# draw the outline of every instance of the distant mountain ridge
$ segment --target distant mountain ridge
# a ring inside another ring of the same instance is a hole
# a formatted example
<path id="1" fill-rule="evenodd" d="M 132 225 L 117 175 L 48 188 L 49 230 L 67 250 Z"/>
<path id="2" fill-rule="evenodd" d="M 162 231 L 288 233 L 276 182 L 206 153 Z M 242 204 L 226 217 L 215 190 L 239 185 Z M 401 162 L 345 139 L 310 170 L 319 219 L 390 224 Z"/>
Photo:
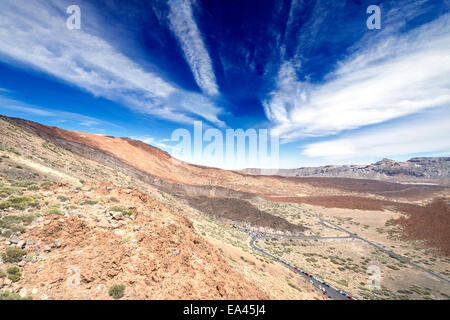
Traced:
<path id="1" fill-rule="evenodd" d="M 450 168 L 450 157 L 416 157 L 403 162 L 385 158 L 378 162 L 366 165 L 331 165 L 315 167 L 302 167 L 294 169 L 280 169 L 275 172 L 271 170 L 270 174 L 293 177 L 339 177 L 350 178 L 371 179 L 395 182 L 408 183 L 429 183 L 443 185 L 450 185 L 449 166 Z M 264 170 L 258 169 L 245 169 L 240 172 L 255 175 L 264 174 Z"/>

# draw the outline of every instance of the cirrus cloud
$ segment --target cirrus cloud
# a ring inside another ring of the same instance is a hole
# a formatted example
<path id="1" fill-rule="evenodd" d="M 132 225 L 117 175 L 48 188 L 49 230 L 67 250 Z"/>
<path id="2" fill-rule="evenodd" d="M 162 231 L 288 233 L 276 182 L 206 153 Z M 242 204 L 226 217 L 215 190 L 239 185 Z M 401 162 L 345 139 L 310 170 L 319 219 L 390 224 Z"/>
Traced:
<path id="1" fill-rule="evenodd" d="M 153 115 L 173 122 L 190 123 L 199 117 L 221 126 L 225 124 L 217 118 L 222 110 L 206 97 L 200 94 L 186 91 L 167 81 L 157 74 L 140 65 L 120 52 L 117 47 L 96 35 L 108 31 L 98 30 L 99 26 L 94 23 L 83 23 L 81 30 L 70 30 L 66 28 L 65 2 L 36 0 L 24 1 L 5 0 L 0 3 L 0 61 L 25 68 L 29 68 L 46 73 L 60 80 L 85 90 L 96 96 L 100 96 L 119 103 L 137 112 Z M 92 12 L 82 7 L 83 21 L 96 20 Z M 192 107 L 192 102 L 200 104 L 199 108 Z M 189 100 L 190 104 L 184 103 L 184 98 Z"/>
<path id="2" fill-rule="evenodd" d="M 264 103 L 266 115 L 274 124 L 276 131 L 282 135 L 284 141 L 291 141 L 310 136 L 326 136 L 395 119 L 431 108 L 448 105 L 450 101 L 450 27 L 449 23 L 450 13 L 440 18 L 402 35 L 389 33 L 382 37 L 377 37 L 377 41 L 367 46 L 359 43 L 359 48 L 345 60 L 339 63 L 334 71 L 326 76 L 321 84 L 312 84 L 297 80 L 295 73 L 296 67 L 290 60 L 282 64 L 277 79 L 277 86 Z"/>

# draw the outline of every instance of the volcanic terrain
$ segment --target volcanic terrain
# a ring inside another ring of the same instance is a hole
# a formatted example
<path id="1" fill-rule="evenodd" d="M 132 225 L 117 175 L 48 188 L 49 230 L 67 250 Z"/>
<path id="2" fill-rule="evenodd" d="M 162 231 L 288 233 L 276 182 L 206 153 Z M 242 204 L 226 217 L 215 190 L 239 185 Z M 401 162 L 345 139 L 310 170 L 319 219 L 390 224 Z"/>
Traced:
<path id="1" fill-rule="evenodd" d="M 450 223 L 448 207 L 449 188 L 442 186 L 403 184 L 376 180 L 347 178 L 262 176 L 193 165 L 175 159 L 166 152 L 137 140 L 64 130 L 21 119 L 0 116 L 0 123 L 0 277 L 0 293 L 8 297 L 30 297 L 34 299 L 108 299 L 113 297 L 108 290 L 117 285 L 124 285 L 123 299 L 328 299 L 304 277 L 280 264 L 272 257 L 278 255 L 361 299 L 445 298 L 450 295 L 450 289 L 439 277 L 448 278 L 450 274 L 450 241 L 449 237 Z M 370 292 L 361 285 L 370 261 L 379 264 L 388 280 L 382 292 Z M 251 232 L 274 236 L 257 240 L 257 244 L 273 256 L 263 254 L 250 245 Z M 426 272 L 407 263 L 405 259 L 431 272 Z M 348 234 L 358 235 L 364 242 Z M 347 257 L 345 262 L 336 257 Z"/>

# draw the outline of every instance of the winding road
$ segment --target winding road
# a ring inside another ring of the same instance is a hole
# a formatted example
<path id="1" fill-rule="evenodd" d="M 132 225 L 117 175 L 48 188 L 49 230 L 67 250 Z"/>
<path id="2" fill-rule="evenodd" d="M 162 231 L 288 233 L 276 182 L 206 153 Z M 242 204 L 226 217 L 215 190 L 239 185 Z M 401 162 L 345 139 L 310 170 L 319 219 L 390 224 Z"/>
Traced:
<path id="1" fill-rule="evenodd" d="M 352 238 L 358 239 L 369 244 L 386 253 L 390 256 L 397 259 L 402 262 L 410 265 L 438 279 L 450 284 L 450 280 L 438 274 L 437 274 L 430 270 L 418 265 L 407 258 L 400 255 L 388 249 L 384 246 L 376 242 L 368 240 L 357 235 L 321 217 L 320 216 L 310 212 L 307 213 L 319 219 L 322 224 L 323 225 L 327 224 L 331 226 L 335 229 L 343 232 L 348 234 Z"/>
<path id="2" fill-rule="evenodd" d="M 276 260 L 297 273 L 308 279 L 314 286 L 320 290 L 330 298 L 334 300 L 356 300 L 356 299 L 344 291 L 337 288 L 331 285 L 296 266 L 280 258 L 257 246 L 255 243 L 258 239 L 268 239 L 279 238 L 297 240 L 315 240 L 338 239 L 357 239 L 375 247 L 392 257 L 397 259 L 402 262 L 410 265 L 450 285 L 450 281 L 444 277 L 437 274 L 430 270 L 420 266 L 414 263 L 408 259 L 388 249 L 379 243 L 365 239 L 327 220 L 320 216 L 310 212 L 306 213 L 318 219 L 320 224 L 326 227 L 336 229 L 349 235 L 347 236 L 334 236 L 330 237 L 310 236 L 289 236 L 265 234 L 264 233 L 248 231 L 247 229 L 243 229 L 235 225 L 232 225 L 234 228 L 251 236 L 250 245 L 253 249 Z M 298 207 L 291 205 L 298 209 Z"/>
<path id="3" fill-rule="evenodd" d="M 256 240 L 264 238 L 285 238 L 301 240 L 314 240 L 319 238 L 324 239 L 323 237 L 300 237 L 280 236 L 276 236 L 268 235 L 260 233 L 252 232 L 241 228 L 233 224 L 233 227 L 251 236 L 250 246 L 257 251 L 272 258 L 281 263 L 295 272 L 301 275 L 311 282 L 310 283 L 323 292 L 328 298 L 335 300 L 357 300 L 351 296 L 347 293 L 343 291 L 338 289 L 331 285 L 307 272 L 296 266 L 280 258 L 257 246 L 255 243 Z M 325 237 L 327 238 L 336 239 L 341 237 Z M 342 237 L 344 238 L 349 238 L 351 237 Z"/>

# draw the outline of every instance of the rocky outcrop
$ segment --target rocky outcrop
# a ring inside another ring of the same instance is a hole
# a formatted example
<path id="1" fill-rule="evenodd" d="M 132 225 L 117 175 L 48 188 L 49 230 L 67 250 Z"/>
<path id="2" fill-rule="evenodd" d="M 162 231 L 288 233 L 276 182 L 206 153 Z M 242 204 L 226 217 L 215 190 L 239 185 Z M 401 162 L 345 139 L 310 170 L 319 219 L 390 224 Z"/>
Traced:
<path id="1" fill-rule="evenodd" d="M 46 196 L 41 208 L 25 213 L 35 218 L 26 227 L 25 232 L 8 238 L 6 232 L 0 232 L 0 274 L 5 274 L 13 264 L 19 271 L 16 278 L 0 276 L 0 292 L 6 290 L 36 299 L 67 299 L 98 300 L 111 299 L 108 289 L 115 284 L 125 285 L 124 299 L 268 299 L 268 295 L 230 267 L 221 253 L 197 233 L 192 222 L 171 207 L 141 192 L 105 184 L 91 183 L 83 186 L 78 193 L 72 193 L 67 185 L 53 185 L 51 190 L 46 190 Z M 13 228 L 4 221 L 16 221 L 25 214 L 20 209 L 12 209 L 4 213 L 3 225 Z M 64 207 L 53 213 L 49 212 L 42 216 L 34 216 L 39 210 L 60 204 L 61 195 L 67 196 Z M 5 257 L 9 259 L 6 264 L 1 260 L 8 248 L 13 252 Z M 28 197 L 36 191 L 26 191 Z M 92 199 L 87 205 L 83 199 Z"/>

